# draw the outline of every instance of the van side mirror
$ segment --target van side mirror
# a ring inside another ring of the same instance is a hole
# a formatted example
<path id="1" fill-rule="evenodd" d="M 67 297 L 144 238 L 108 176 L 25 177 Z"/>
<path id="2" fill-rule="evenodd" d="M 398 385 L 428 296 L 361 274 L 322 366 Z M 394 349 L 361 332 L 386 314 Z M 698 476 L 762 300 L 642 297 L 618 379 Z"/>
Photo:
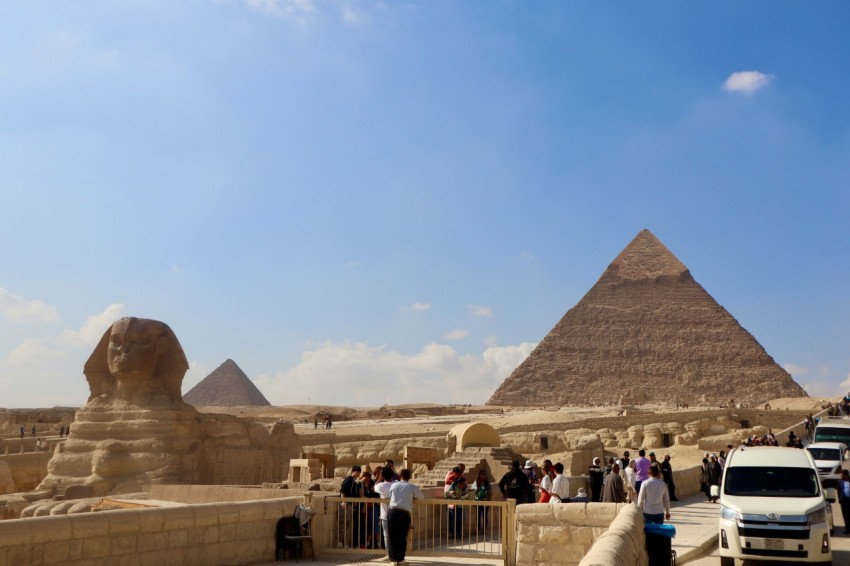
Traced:
<path id="1" fill-rule="evenodd" d="M 831 487 L 826 489 L 825 499 L 831 503 L 835 503 L 836 502 L 838 498 L 837 496 L 837 492 L 836 488 Z"/>

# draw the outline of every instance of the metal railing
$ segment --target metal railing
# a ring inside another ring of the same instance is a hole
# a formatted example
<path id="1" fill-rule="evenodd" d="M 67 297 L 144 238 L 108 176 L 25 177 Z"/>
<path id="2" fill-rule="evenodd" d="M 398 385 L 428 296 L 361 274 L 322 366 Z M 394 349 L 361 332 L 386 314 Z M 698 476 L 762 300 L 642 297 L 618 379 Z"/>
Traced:
<path id="1" fill-rule="evenodd" d="M 408 554 L 414 556 L 438 556 L 483 557 L 505 560 L 506 565 L 512 563 L 515 541 L 514 527 L 515 501 L 464 501 L 433 499 L 415 500 L 411 521 L 411 529 L 408 535 Z M 385 543 L 379 517 L 381 503 L 388 503 L 387 499 L 326 497 L 324 501 L 324 538 L 322 545 L 324 551 L 372 555 L 385 553 Z"/>

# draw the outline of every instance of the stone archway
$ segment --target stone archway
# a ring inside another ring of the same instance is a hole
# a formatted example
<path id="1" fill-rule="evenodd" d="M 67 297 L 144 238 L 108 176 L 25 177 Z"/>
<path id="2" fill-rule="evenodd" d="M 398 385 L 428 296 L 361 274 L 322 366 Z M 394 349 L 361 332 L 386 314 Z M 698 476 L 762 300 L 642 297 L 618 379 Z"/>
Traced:
<path id="1" fill-rule="evenodd" d="M 451 429 L 449 435 L 453 435 L 456 439 L 456 451 L 461 452 L 467 447 L 499 447 L 501 443 L 500 438 L 493 427 L 487 424 L 478 422 L 480 423 L 469 423 L 457 425 Z"/>

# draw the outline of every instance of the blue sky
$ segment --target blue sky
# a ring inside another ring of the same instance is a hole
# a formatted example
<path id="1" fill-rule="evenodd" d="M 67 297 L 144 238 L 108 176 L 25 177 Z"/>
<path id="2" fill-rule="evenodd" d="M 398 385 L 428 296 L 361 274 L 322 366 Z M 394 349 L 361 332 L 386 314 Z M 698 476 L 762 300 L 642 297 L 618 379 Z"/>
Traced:
<path id="1" fill-rule="evenodd" d="M 173 327 L 191 363 L 184 392 L 227 358 L 233 358 L 275 404 L 313 403 L 363 405 L 415 402 L 482 402 L 579 298 L 640 229 L 648 228 L 688 266 L 696 279 L 813 395 L 827 395 L 850 389 L 850 297 L 850 191 L 850 76 L 846 72 L 848 7 L 841 3 L 631 3 L 281 0 L 147 1 L 5 2 L 0 11 L 0 407 L 82 404 L 88 393 L 81 366 L 108 325 L 122 315 L 159 319 Z"/>

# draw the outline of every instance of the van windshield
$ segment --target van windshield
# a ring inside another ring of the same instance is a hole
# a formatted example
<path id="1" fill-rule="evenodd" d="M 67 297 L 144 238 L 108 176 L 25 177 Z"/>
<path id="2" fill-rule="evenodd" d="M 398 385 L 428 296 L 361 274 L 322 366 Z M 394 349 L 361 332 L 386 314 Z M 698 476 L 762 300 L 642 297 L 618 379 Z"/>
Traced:
<path id="1" fill-rule="evenodd" d="M 846 444 L 850 441 L 850 427 L 833 427 L 820 425 L 816 428 L 815 435 L 815 442 L 838 442 Z"/>
<path id="2" fill-rule="evenodd" d="M 809 450 L 815 460 L 828 460 L 837 461 L 841 460 L 840 450 L 832 448 L 826 448 L 808 447 L 807 449 Z"/>
<path id="3" fill-rule="evenodd" d="M 736 496 L 783 497 L 813 497 L 819 494 L 819 481 L 815 470 L 807 468 L 753 467 L 732 467 L 727 470 L 723 487 L 725 494 Z"/>

